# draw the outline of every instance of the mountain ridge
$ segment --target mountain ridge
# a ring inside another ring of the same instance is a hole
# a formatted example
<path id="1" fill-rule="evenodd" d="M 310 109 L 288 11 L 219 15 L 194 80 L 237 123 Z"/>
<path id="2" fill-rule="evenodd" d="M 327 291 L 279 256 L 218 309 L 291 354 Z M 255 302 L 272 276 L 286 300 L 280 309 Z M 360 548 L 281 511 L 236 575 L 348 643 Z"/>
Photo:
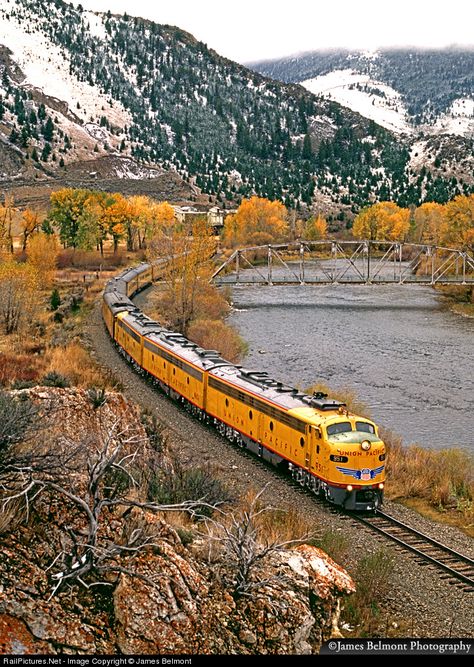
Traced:
<path id="1" fill-rule="evenodd" d="M 34 179 L 62 175 L 69 164 L 107 156 L 126 156 L 143 165 L 176 173 L 191 188 L 196 188 L 225 207 L 253 194 L 281 200 L 289 207 L 308 211 L 321 210 L 344 220 L 368 202 L 391 197 L 405 205 L 418 203 L 426 196 L 441 199 L 469 190 L 471 183 L 434 169 L 418 183 L 419 175 L 410 168 L 410 146 L 393 133 L 336 102 L 311 93 L 298 83 L 282 84 L 224 58 L 182 29 L 157 24 L 147 19 L 85 11 L 58 0 L 6 0 L 0 10 L 0 42 L 4 47 L 0 61 L 0 150 L 9 151 L 13 167 L 3 177 L 12 179 L 20 154 L 22 162 L 20 173 Z"/>
<path id="2" fill-rule="evenodd" d="M 360 75 L 367 75 L 367 79 L 376 85 L 380 83 L 393 88 L 403 98 L 408 115 L 415 125 L 433 123 L 442 113 L 447 113 L 454 102 L 466 96 L 474 103 L 474 45 L 472 48 L 460 47 L 437 49 L 384 48 L 371 51 L 341 49 L 312 51 L 281 58 L 247 63 L 250 68 L 284 82 L 296 81 L 307 87 L 307 82 L 336 72 L 351 71 Z M 468 130 L 474 134 L 474 125 Z"/>

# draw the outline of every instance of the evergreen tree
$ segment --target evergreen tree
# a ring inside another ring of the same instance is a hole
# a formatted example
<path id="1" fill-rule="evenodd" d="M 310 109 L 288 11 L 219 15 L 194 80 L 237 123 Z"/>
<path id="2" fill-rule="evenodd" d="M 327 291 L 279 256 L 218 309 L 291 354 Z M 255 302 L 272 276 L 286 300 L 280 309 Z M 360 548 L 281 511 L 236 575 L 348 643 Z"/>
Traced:
<path id="1" fill-rule="evenodd" d="M 14 144 L 17 144 L 19 141 L 19 136 L 18 132 L 15 127 L 13 127 L 10 134 L 10 142 Z"/>
<path id="2" fill-rule="evenodd" d="M 50 116 L 48 116 L 46 122 L 43 127 L 42 129 L 42 133 L 46 142 L 53 142 L 54 125 L 52 120 Z"/>
<path id="3" fill-rule="evenodd" d="M 312 149 L 310 136 L 307 132 L 304 137 L 302 152 L 302 157 L 307 160 L 311 160 L 312 156 Z"/>
<path id="4" fill-rule="evenodd" d="M 44 162 L 48 161 L 50 154 L 51 156 L 52 149 L 51 145 L 47 142 L 46 142 L 42 151 L 41 156 L 41 160 Z"/>

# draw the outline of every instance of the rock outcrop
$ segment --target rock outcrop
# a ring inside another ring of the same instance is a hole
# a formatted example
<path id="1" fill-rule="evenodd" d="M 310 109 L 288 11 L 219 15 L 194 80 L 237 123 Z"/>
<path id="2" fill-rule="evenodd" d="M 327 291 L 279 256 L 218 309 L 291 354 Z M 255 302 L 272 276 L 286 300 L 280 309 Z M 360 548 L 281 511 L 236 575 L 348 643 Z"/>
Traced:
<path id="1" fill-rule="evenodd" d="M 221 574 L 230 565 L 203 558 L 206 537 L 198 536 L 195 544 L 181 541 L 179 526 L 173 527 L 172 517 L 140 508 L 110 507 L 103 516 L 99 528 L 102 544 L 120 543 L 133 528 L 154 537 L 144 549 L 119 554 L 112 562 L 111 568 L 89 588 L 76 581 L 53 590 L 57 581 L 51 574 L 58 571 L 53 561 L 70 548 L 68 534 L 80 535 L 84 528 L 80 512 L 52 490 L 45 489 L 32 506 L 27 521 L 4 521 L 0 557 L 0 653 L 15 654 L 49 653 L 202 654 L 311 654 L 317 652 L 322 641 L 338 632 L 337 623 L 341 598 L 354 590 L 354 584 L 347 573 L 318 548 L 307 545 L 271 552 L 262 560 L 258 576 L 264 583 L 250 596 L 236 597 Z M 146 432 L 137 408 L 126 402 L 120 394 L 109 394 L 102 416 L 91 404 L 90 398 L 83 390 L 44 389 L 29 390 L 31 400 L 44 405 L 49 402 L 57 408 L 68 442 L 81 433 L 81 442 L 93 443 L 105 424 L 118 421 L 146 439 Z M 145 442 L 140 451 L 144 459 L 152 448 Z M 169 465 L 166 452 L 160 451 L 160 464 Z"/>

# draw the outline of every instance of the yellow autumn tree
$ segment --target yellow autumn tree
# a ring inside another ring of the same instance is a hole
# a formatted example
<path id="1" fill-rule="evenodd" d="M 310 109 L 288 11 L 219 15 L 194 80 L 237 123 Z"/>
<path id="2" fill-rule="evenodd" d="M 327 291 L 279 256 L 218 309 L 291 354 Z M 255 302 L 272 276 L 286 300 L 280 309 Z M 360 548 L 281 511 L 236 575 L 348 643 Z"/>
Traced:
<path id="1" fill-rule="evenodd" d="M 26 264 L 19 264 L 11 260 L 0 262 L 0 324 L 5 334 L 9 335 L 23 330 L 30 324 L 36 312 L 38 304 L 37 292 L 39 284 L 37 274 L 33 266 Z"/>
<path id="2" fill-rule="evenodd" d="M 28 240 L 39 228 L 41 224 L 42 218 L 39 211 L 28 208 L 23 212 L 20 223 L 22 242 L 22 251 L 25 252 L 27 247 Z"/>
<path id="3" fill-rule="evenodd" d="M 119 193 L 115 193 L 113 196 L 109 205 L 105 207 L 102 216 L 102 222 L 113 240 L 113 247 L 114 255 L 117 251 L 119 242 L 126 234 L 127 227 L 130 223 L 131 212 L 129 203 L 125 197 Z"/>
<path id="4" fill-rule="evenodd" d="M 167 201 L 155 203 L 151 211 L 151 218 L 150 225 L 148 229 L 148 237 L 151 238 L 157 234 L 168 234 L 173 233 L 173 228 L 176 227 L 177 222 L 176 218 L 175 209 Z"/>
<path id="5" fill-rule="evenodd" d="M 326 220 L 319 214 L 316 218 L 310 218 L 307 222 L 305 226 L 304 234 L 304 238 L 308 240 L 313 240 L 313 241 L 325 239 L 327 236 L 328 229 Z"/>
<path id="6" fill-rule="evenodd" d="M 242 201 L 236 213 L 226 217 L 224 225 L 223 238 L 224 243 L 230 247 L 267 244 L 285 240 L 288 236 L 289 232 L 287 208 L 280 202 L 254 196 L 249 199 Z"/>
<path id="7" fill-rule="evenodd" d="M 446 207 L 441 204 L 433 202 L 426 202 L 417 208 L 414 213 L 415 231 L 416 241 L 430 243 L 436 246 L 440 244 L 445 233 L 446 223 Z"/>
<path id="8" fill-rule="evenodd" d="M 155 306 L 158 310 L 159 318 L 172 328 L 186 335 L 191 323 L 196 318 L 198 303 L 201 295 L 207 294 L 210 277 L 212 273 L 212 257 L 215 251 L 216 245 L 211 229 L 205 221 L 198 219 L 194 224 L 190 235 L 189 230 L 174 226 L 171 230 L 164 227 L 157 229 L 155 236 L 149 241 L 147 256 L 152 263 L 162 259 L 167 261 L 163 271 L 163 285 L 155 301 Z"/>
<path id="9" fill-rule="evenodd" d="M 405 239 L 410 229 L 410 213 L 409 209 L 399 207 L 393 202 L 380 202 L 362 210 L 354 220 L 353 231 L 354 238 L 373 240 L 371 241 L 380 240 L 401 241 Z"/>
<path id="10" fill-rule="evenodd" d="M 43 233 L 35 233 L 30 239 L 27 249 L 27 256 L 28 264 L 34 269 L 42 287 L 51 287 L 57 266 L 57 262 L 59 251 L 58 241 L 55 235 L 47 235 Z"/>
<path id="11" fill-rule="evenodd" d="M 445 208 L 446 212 L 446 224 L 442 236 L 442 240 L 444 244 L 457 247 L 468 247 L 474 250 L 474 195 L 468 195 L 470 196 L 460 195 L 446 204 Z"/>
<path id="12" fill-rule="evenodd" d="M 156 203 L 150 198 L 143 195 L 135 195 L 128 198 L 130 213 L 129 223 L 127 223 L 127 250 L 143 249 L 144 242 L 148 232 L 153 223 L 153 219 Z"/>
<path id="13" fill-rule="evenodd" d="M 13 241 L 13 229 L 14 211 L 15 213 L 13 196 L 5 195 L 4 203 L 0 205 L 0 251 L 6 251 L 13 255 L 14 250 Z"/>

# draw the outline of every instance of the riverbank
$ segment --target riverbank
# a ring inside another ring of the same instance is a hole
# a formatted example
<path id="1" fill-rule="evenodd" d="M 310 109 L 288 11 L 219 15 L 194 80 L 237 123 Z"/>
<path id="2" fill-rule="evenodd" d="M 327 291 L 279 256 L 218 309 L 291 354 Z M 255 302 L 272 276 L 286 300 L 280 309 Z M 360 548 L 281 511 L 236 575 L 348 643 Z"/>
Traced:
<path id="1" fill-rule="evenodd" d="M 445 301 L 448 306 L 450 311 L 465 318 L 474 319 L 474 288 L 471 286 L 440 286 L 435 289 L 444 296 Z"/>

